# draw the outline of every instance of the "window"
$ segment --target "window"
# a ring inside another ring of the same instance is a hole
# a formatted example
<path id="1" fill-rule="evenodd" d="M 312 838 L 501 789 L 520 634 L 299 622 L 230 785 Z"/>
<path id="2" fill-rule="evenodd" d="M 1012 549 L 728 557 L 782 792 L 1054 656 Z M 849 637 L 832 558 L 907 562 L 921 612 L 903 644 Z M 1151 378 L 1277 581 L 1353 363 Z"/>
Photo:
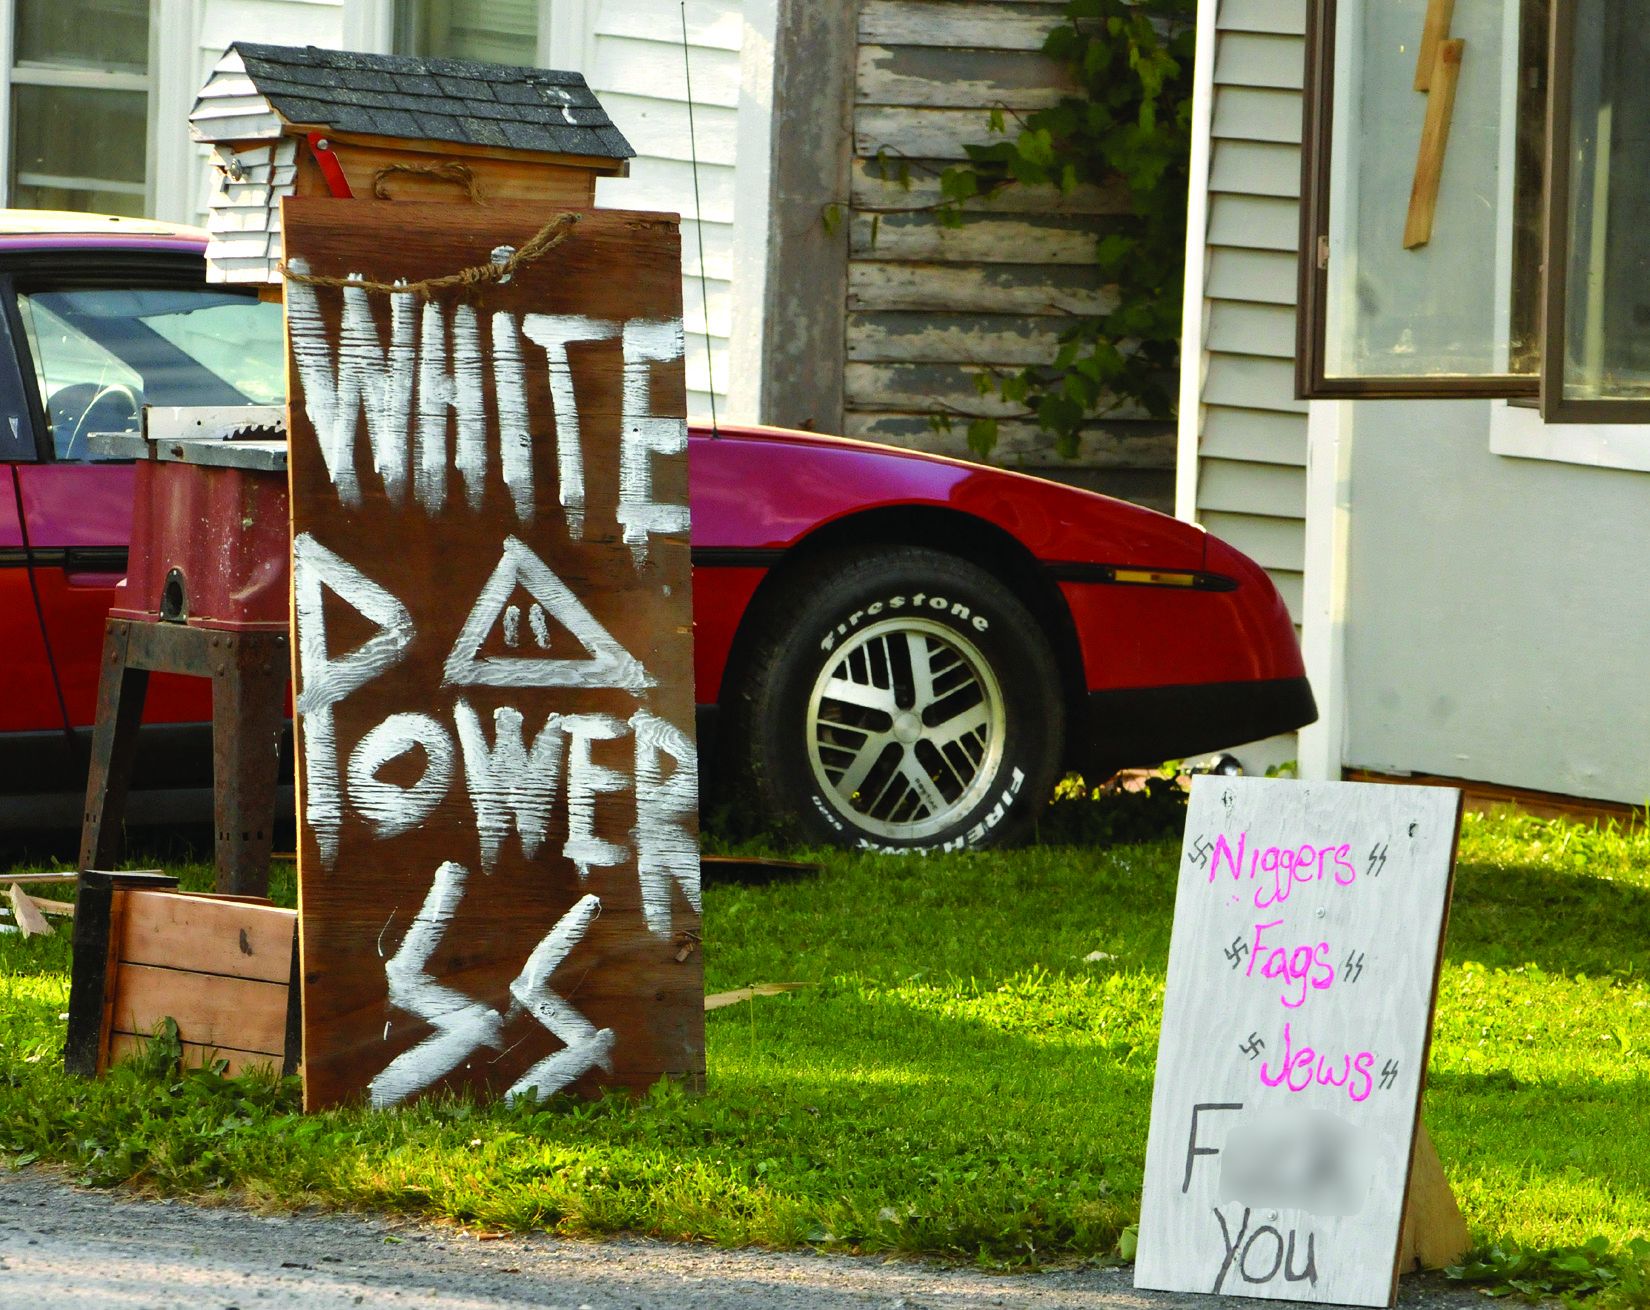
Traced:
<path id="1" fill-rule="evenodd" d="M 10 205 L 140 215 L 148 210 L 149 0 L 15 0 L 8 181 Z"/>
<path id="2" fill-rule="evenodd" d="M 1313 5 L 1303 199 L 1300 388 L 1307 395 L 1534 395 L 1539 361 L 1538 295 L 1531 294 L 1541 231 L 1543 98 L 1546 41 L 1541 4 L 1504 0 L 1451 7 L 1446 0 L 1321 0 Z"/>
<path id="3" fill-rule="evenodd" d="M 1546 421 L 1650 423 L 1650 126 L 1650 0 L 1483 0 L 1469 7 L 1449 0 L 1314 0 L 1309 6 L 1297 386 L 1302 396 L 1479 396 L 1539 405 Z"/>
<path id="4" fill-rule="evenodd" d="M 461 59 L 516 65 L 536 64 L 540 21 L 537 0 L 395 0 L 394 35 L 396 53 Z"/>
<path id="5" fill-rule="evenodd" d="M 94 432 L 139 431 L 142 406 L 279 404 L 285 400 L 285 355 L 281 304 L 250 295 L 203 288 L 98 288 L 35 290 L 19 295 L 19 308 L 56 457 L 62 461 L 91 458 L 86 438 Z"/>
<path id="6" fill-rule="evenodd" d="M 1543 402 L 1544 417 L 1562 420 L 1650 420 L 1650 208 L 1650 24 L 1650 0 L 1577 0 L 1560 5 L 1554 32 L 1552 199 Z"/>

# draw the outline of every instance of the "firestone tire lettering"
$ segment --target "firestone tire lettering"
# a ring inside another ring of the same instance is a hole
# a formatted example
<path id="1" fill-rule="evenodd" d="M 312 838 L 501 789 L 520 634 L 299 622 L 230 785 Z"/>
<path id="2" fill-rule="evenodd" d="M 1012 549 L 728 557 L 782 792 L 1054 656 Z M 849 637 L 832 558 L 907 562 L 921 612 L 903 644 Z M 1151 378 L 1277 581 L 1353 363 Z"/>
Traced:
<path id="1" fill-rule="evenodd" d="M 864 620 L 874 618 L 889 610 L 900 610 L 908 605 L 946 613 L 951 617 L 964 621 L 976 632 L 984 633 L 990 630 L 990 620 L 986 615 L 974 613 L 968 605 L 960 601 L 954 602 L 942 596 L 929 596 L 919 593 L 913 598 L 897 594 L 874 602 L 856 611 L 825 634 L 820 641 L 820 650 L 827 653 L 835 649 L 840 640 L 858 628 Z"/>
<path id="2" fill-rule="evenodd" d="M 759 625 L 728 720 L 735 767 L 768 820 L 793 823 L 804 838 L 879 852 L 955 852 L 1010 841 L 1026 829 L 1052 790 L 1064 752 L 1065 710 L 1061 680 L 1048 636 L 1012 587 L 972 562 L 923 547 L 891 546 L 821 556 L 791 575 L 752 618 Z M 974 713 L 966 757 L 940 755 L 962 739 L 942 731 L 959 716 L 937 679 L 971 678 L 987 698 Z M 910 775 L 910 807 L 889 813 L 886 786 L 903 786 Z M 843 764 L 844 756 L 873 749 L 856 773 Z M 917 682 L 915 659 L 936 676 Z M 871 714 L 868 727 L 850 721 L 862 709 Z M 909 646 L 917 654 L 895 657 L 890 652 Z M 857 697 L 843 686 L 844 678 L 860 689 Z"/>

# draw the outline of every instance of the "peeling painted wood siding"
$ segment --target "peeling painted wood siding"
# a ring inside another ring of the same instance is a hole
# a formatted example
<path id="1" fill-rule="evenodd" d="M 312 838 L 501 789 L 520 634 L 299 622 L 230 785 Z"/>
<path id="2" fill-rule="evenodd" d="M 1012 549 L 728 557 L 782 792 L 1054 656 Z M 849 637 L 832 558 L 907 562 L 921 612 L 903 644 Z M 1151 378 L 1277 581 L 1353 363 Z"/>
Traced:
<path id="1" fill-rule="evenodd" d="M 1207 253 L 1205 357 L 1198 463 L 1198 513 L 1205 525 L 1267 568 L 1299 623 L 1303 574 L 1307 405 L 1293 396 L 1301 95 L 1306 0 L 1221 0 L 1218 10 Z"/>
<path id="2" fill-rule="evenodd" d="M 1069 88 L 1061 67 L 1040 53 L 1046 34 L 1061 20 L 1063 6 L 1050 0 L 863 0 L 859 9 L 854 91 L 844 392 L 847 434 L 966 457 L 966 423 L 976 416 L 999 421 L 995 462 L 1061 472 L 1126 470 L 1162 472 L 1161 505 L 1171 500 L 1172 426 L 1122 407 L 1086 437 L 1075 466 L 1054 453 L 1050 437 L 993 393 L 982 396 L 974 383 L 980 372 L 1048 362 L 1072 314 L 1092 313 L 1115 302 L 1094 266 L 1095 236 L 1128 207 L 1121 187 L 1087 187 L 1070 194 L 1016 187 L 970 204 L 961 228 L 945 228 L 933 217 L 942 170 L 967 158 L 964 145 L 990 141 L 989 108 L 1023 113 L 1056 103 Z M 952 417 L 953 431 L 936 433 L 929 420 L 936 413 Z"/>

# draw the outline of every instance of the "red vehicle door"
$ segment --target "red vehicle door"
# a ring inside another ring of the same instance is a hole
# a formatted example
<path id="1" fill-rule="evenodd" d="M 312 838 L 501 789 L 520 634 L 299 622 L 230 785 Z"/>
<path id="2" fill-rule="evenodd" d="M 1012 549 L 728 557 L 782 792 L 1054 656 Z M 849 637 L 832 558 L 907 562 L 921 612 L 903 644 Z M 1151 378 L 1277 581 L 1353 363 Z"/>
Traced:
<path id="1" fill-rule="evenodd" d="M 100 461 L 89 439 L 93 433 L 139 430 L 143 405 L 237 405 L 284 401 L 281 308 L 250 295 L 205 287 L 198 259 L 180 261 L 174 278 L 160 259 L 146 259 L 143 271 L 125 274 L 84 258 L 16 272 L 7 308 L 41 458 L 17 468 L 19 499 L 36 565 L 34 580 L 43 613 L 45 635 L 69 724 L 83 740 L 94 722 L 105 617 L 124 578 L 132 517 L 133 469 L 129 463 Z M 210 689 L 203 680 L 156 675 L 151 679 L 144 721 L 149 724 L 204 724 L 210 720 Z"/>

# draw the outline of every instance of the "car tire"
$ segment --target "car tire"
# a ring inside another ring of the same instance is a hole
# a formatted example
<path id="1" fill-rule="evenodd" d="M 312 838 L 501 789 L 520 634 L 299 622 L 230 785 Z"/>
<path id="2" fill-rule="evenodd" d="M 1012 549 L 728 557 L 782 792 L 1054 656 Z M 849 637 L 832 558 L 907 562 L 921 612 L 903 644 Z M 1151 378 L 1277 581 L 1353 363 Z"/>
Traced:
<path id="1" fill-rule="evenodd" d="M 795 824 L 804 839 L 872 849 L 953 850 L 1003 843 L 1023 832 L 1046 802 L 1057 777 L 1064 744 L 1065 708 L 1059 672 L 1047 637 L 1029 610 L 998 577 L 965 559 L 924 547 L 888 547 L 827 555 L 804 566 L 763 611 L 742 682 L 735 721 L 747 778 L 765 815 Z"/>

